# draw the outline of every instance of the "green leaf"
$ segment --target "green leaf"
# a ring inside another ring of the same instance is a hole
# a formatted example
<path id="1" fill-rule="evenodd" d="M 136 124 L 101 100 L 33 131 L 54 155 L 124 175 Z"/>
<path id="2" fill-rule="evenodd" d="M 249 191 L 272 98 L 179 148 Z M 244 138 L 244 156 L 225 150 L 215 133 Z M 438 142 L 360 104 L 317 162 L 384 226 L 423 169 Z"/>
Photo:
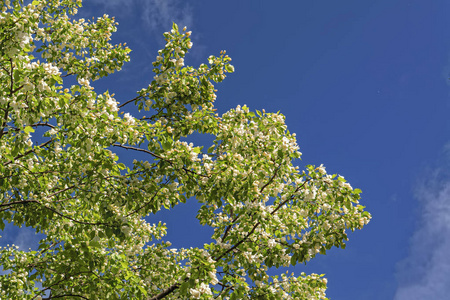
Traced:
<path id="1" fill-rule="evenodd" d="M 173 30 L 175 30 L 176 32 L 180 31 L 178 29 L 178 25 L 175 23 L 174 22 L 172 26 Z"/>
<path id="2" fill-rule="evenodd" d="M 168 150 L 172 148 L 172 144 L 171 141 L 164 141 L 166 142 L 162 142 L 162 146 L 164 150 Z"/>
<path id="3" fill-rule="evenodd" d="M 18 69 L 15 69 L 13 73 L 13 78 L 15 83 L 18 83 L 16 82 L 20 81 L 20 75 L 21 75 Z"/>
<path id="4" fill-rule="evenodd" d="M 180 288 L 179 288 L 181 293 L 186 293 L 189 286 L 189 283 L 187 282 L 185 282 L 181 284 Z"/>
<path id="5" fill-rule="evenodd" d="M 201 151 L 202 147 L 194 147 L 193 150 L 194 153 L 201 153 Z"/>
<path id="6" fill-rule="evenodd" d="M 226 65 L 225 68 L 228 72 L 233 73 L 234 71 L 234 67 L 231 65 Z"/>
<path id="7" fill-rule="evenodd" d="M 291 260 L 291 265 L 295 266 L 297 262 L 297 254 L 294 254 L 291 258 L 291 259 L 290 262 Z"/>
<path id="8" fill-rule="evenodd" d="M 138 286 L 137 284 L 138 288 L 144 296 L 147 296 L 147 292 L 142 286 L 138 284 Z"/>
<path id="9" fill-rule="evenodd" d="M 62 84 L 63 83 L 62 78 L 58 75 L 53 74 L 52 77 L 58 84 Z"/>
<path id="10" fill-rule="evenodd" d="M 35 131 L 31 126 L 27 126 L 24 128 L 24 132 L 28 134 L 28 133 L 32 132 L 36 132 Z"/>
<path id="11" fill-rule="evenodd" d="M 351 209 L 352 206 L 350 200 L 349 202 L 348 200 L 344 202 L 344 204 L 347 209 Z"/>
<path id="12" fill-rule="evenodd" d="M 92 241 L 90 241 L 89 245 L 92 247 L 96 248 L 100 248 L 102 247 L 100 243 L 94 240 Z"/>
<path id="13" fill-rule="evenodd" d="M 277 153 L 279 158 L 282 158 L 283 156 L 283 152 L 280 148 Z"/>

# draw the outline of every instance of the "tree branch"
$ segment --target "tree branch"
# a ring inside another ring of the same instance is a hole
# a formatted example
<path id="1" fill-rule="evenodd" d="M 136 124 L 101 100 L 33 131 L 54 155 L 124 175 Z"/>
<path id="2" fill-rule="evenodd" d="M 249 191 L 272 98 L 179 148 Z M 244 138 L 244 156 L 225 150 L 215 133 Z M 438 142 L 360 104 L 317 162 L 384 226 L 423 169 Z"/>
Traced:
<path id="1" fill-rule="evenodd" d="M 12 90 L 13 92 L 14 82 L 13 73 L 14 67 L 13 62 L 11 57 L 10 60 L 10 65 L 11 69 L 9 70 L 11 70 L 9 75 L 10 75 L 10 95 L 11 97 L 13 93 Z"/>
<path id="2" fill-rule="evenodd" d="M 35 148 L 29 150 L 24 153 L 17 156 L 14 159 L 4 163 L 3 165 L 6 166 L 10 164 L 14 161 L 29 154 L 34 152 L 36 150 L 36 146 Z M 39 147 L 43 147 L 47 145 L 48 144 L 54 140 L 52 139 L 51 139 L 46 142 L 39 145 L 37 146 Z"/>
<path id="3" fill-rule="evenodd" d="M 130 100 L 129 100 L 122 104 L 117 107 L 120 108 L 140 98 L 141 97 L 143 97 L 139 95 L 139 96 L 136 97 Z"/>
<path id="4" fill-rule="evenodd" d="M 265 185 L 260 189 L 260 193 L 262 193 L 265 188 L 272 183 L 278 172 L 281 166 L 281 163 L 276 169 L 273 175 Z M 242 215 L 237 215 L 233 220 L 231 224 L 226 228 L 224 234 L 222 238 L 222 242 L 224 241 L 228 234 L 232 226 Z M 256 199 L 252 200 L 255 201 L 255 200 Z"/>
<path id="5" fill-rule="evenodd" d="M 88 300 L 90 299 L 83 296 L 75 294 L 62 294 L 64 295 L 52 296 L 51 296 L 47 298 L 42 298 L 48 300 L 59 298 L 68 297 L 77 297 L 83 299 Z"/>
<path id="6" fill-rule="evenodd" d="M 138 151 L 143 152 L 149 154 L 154 157 L 164 161 L 170 164 L 171 165 L 173 165 L 173 162 L 167 159 L 163 158 L 163 157 L 152 152 L 148 150 L 130 146 L 126 146 L 121 144 L 113 144 L 112 146 L 120 147 L 125 149 Z M 184 167 L 182 167 L 182 171 L 183 170 L 187 173 L 189 173 L 203 177 L 205 177 L 210 178 L 208 177 L 210 176 L 198 173 L 197 173 Z"/>
<path id="7" fill-rule="evenodd" d="M 267 183 L 260 189 L 260 193 L 262 193 L 265 188 L 272 183 L 276 176 L 281 166 L 281 162 L 276 169 L 275 170 L 275 171 L 273 175 Z"/>
<path id="8" fill-rule="evenodd" d="M 133 214 L 136 213 L 142 209 L 146 206 L 150 204 L 154 199 L 157 195 L 161 189 L 160 187 L 158 190 L 157 188 L 157 190 L 149 201 L 144 203 L 144 204 L 133 211 L 126 215 L 126 217 L 128 217 Z"/>
<path id="9" fill-rule="evenodd" d="M 77 220 L 69 216 L 63 214 L 51 207 L 49 207 L 42 203 L 37 200 L 20 200 L 22 201 L 17 201 L 13 202 L 0 204 L 0 207 L 7 207 L 4 209 L 0 210 L 0 212 L 3 211 L 7 210 L 11 206 L 30 203 L 36 203 L 60 216 L 61 217 L 72 221 L 79 224 L 88 225 L 92 225 L 96 226 L 100 225 L 113 227 L 117 227 L 117 225 L 107 223 L 99 222 L 94 222 L 96 223 L 81 221 Z M 75 187 L 75 185 L 74 185 L 61 190 L 57 191 L 53 193 L 46 197 L 48 198 L 52 197 L 58 194 L 62 193 Z"/>
<path id="10" fill-rule="evenodd" d="M 176 283 L 171 286 L 157 295 L 149 299 L 150 300 L 157 300 L 162 299 L 166 296 L 170 294 L 175 291 L 175 290 L 179 288 L 180 284 Z"/>
<path id="11" fill-rule="evenodd" d="M 250 236 L 260 224 L 259 220 L 253 227 L 251 231 L 242 239 L 234 245 L 234 246 L 227 250 L 216 258 L 214 258 L 215 262 L 219 260 L 232 251 L 249 238 Z M 270 214 L 270 215 L 274 215 L 279 209 L 289 201 L 293 199 L 296 192 L 298 192 L 309 180 L 308 178 L 303 184 L 296 188 L 296 189 L 292 195 L 278 205 Z"/>
<path id="12" fill-rule="evenodd" d="M 217 261 L 224 257 L 227 254 L 235 249 L 241 244 L 247 240 L 260 224 L 260 222 L 257 222 L 253 227 L 251 231 L 241 240 L 232 247 L 223 253 L 223 254 L 216 258 L 213 259 Z M 170 294 L 174 291 L 179 288 L 180 284 L 176 283 L 171 286 L 165 290 L 164 290 L 159 294 L 149 299 L 150 300 L 157 300 L 162 299 L 166 296 Z M 293 194 L 287 199 L 278 205 L 276 209 L 275 209 L 269 214 L 273 215 L 274 214 L 288 201 L 293 199 L 295 193 L 299 190 L 305 185 L 308 180 L 306 180 L 301 186 L 297 187 Z M 280 166 L 279 166 L 269 181 L 263 188 L 267 186 L 273 181 Z"/>

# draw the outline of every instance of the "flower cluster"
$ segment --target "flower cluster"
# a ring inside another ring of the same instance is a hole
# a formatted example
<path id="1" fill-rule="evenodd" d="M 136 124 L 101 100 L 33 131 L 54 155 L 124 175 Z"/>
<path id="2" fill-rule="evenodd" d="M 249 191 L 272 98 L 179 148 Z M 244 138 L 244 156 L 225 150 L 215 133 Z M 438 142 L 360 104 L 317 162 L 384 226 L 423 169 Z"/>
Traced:
<path id="1" fill-rule="evenodd" d="M 372 216 L 359 203 L 360 190 L 353 188 L 342 176 L 328 174 L 324 166 L 307 166 L 302 172 L 293 162 L 302 155 L 294 134 L 289 132 L 282 113 L 253 112 L 246 106 L 237 106 L 219 117 L 214 106 L 216 95 L 215 84 L 234 71 L 230 57 L 222 50 L 218 56 L 211 56 L 197 68 L 187 65 L 186 55 L 192 46 L 191 32 L 174 25 L 164 36 L 167 45 L 158 52 L 150 82 L 131 99 L 120 104 L 109 91 L 98 95 L 91 83 L 121 69 L 131 51 L 124 45 L 111 45 L 111 35 L 116 29 L 116 21 L 107 15 L 91 20 L 73 18 L 81 4 L 81 0 L 42 0 L 24 4 L 19 0 L 2 0 L 0 19 L 0 228 L 4 230 L 4 221 L 33 228 L 43 236 L 38 249 L 25 250 L 12 246 L 0 248 L 0 263 L 4 271 L 0 278 L 0 297 L 7 299 L 43 299 L 49 291 L 54 298 L 78 297 L 93 299 L 258 299 L 325 299 L 326 280 L 320 275 L 312 274 L 269 276 L 270 268 L 304 263 L 334 247 L 345 247 L 347 231 L 364 228 Z M 167 225 L 159 221 L 158 215 L 163 208 L 168 209 L 188 201 L 198 201 L 201 205 L 196 216 L 200 223 L 213 229 L 212 242 L 201 247 L 174 248 L 165 240 Z M 194 135 L 203 134 L 215 137 L 209 148 L 194 144 Z M 134 154 L 143 155 L 133 161 L 123 158 Z M 138 108 L 132 113 L 125 111 L 132 104 Z M 141 116 L 142 111 L 150 112 L 150 116 Z"/>

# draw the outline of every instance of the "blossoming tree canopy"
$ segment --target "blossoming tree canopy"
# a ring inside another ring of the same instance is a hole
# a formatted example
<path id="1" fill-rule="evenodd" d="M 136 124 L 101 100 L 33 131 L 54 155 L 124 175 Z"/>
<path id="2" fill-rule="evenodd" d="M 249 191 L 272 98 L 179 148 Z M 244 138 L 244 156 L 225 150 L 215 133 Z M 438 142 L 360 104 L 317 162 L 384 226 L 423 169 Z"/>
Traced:
<path id="1" fill-rule="evenodd" d="M 40 0 L 25 4 L 18 0 L 0 0 L 0 144 L 0 229 L 5 229 L 5 222 L 31 227 L 44 236 L 37 249 L 20 249 L 13 245 L 0 248 L 0 298 L 5 299 L 308 299 L 325 299 L 326 280 L 322 275 L 310 274 L 268 276 L 270 268 L 304 263 L 334 246 L 344 248 L 348 230 L 361 229 L 371 217 L 358 202 L 360 190 L 352 188 L 342 176 L 327 174 L 324 166 L 307 166 L 301 171 L 292 161 L 301 156 L 295 136 L 286 129 L 284 116 L 278 113 L 254 112 L 245 106 L 232 109 L 221 116 L 215 113 L 215 83 L 222 81 L 234 68 L 225 52 L 210 57 L 197 68 L 185 66 L 184 59 L 192 44 L 189 31 L 181 30 L 174 24 L 171 31 L 164 33 L 166 47 L 159 51 L 153 66 L 154 78 L 133 99 L 117 102 L 109 92 L 97 94 L 91 83 L 120 69 L 129 59 L 127 46 L 110 44 L 110 37 L 118 24 L 106 14 L 94 21 L 75 17 L 82 0 Z M 196 218 L 201 224 L 214 229 L 210 243 L 201 248 L 170 249 L 170 242 L 165 240 L 166 225 L 147 222 L 146 216 L 193 200 L 202 203 Z M 214 135 L 213 145 L 196 145 L 186 142 L 193 133 Z M 137 159 L 130 165 L 120 164 L 117 152 L 122 148 L 135 154 Z M 134 105 L 148 116 L 135 118 L 127 109 Z"/>

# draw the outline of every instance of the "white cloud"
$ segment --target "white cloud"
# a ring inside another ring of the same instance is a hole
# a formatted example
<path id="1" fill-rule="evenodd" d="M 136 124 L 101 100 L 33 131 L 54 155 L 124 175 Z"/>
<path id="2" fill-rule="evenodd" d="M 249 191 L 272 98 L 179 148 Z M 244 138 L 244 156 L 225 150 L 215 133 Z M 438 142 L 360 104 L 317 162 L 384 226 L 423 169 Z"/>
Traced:
<path id="1" fill-rule="evenodd" d="M 177 23 L 181 28 L 185 26 L 191 27 L 193 22 L 193 13 L 191 8 L 185 1 L 177 0 L 91 0 L 91 1 L 102 5 L 107 9 L 111 10 L 111 15 L 116 15 L 120 10 L 120 14 L 133 15 L 134 18 L 140 19 L 147 30 L 160 32 L 169 30 L 173 22 Z"/>
<path id="2" fill-rule="evenodd" d="M 410 252 L 407 258 L 398 264 L 397 272 L 399 284 L 395 295 L 394 300 L 445 299 L 449 299 L 450 291 L 450 180 L 440 171 L 436 171 L 428 177 L 427 183 L 422 183 L 418 189 L 416 195 L 420 203 L 419 219 L 417 228 L 412 237 L 410 247 Z"/>
<path id="3" fill-rule="evenodd" d="M 178 23 L 181 28 L 185 26 L 191 27 L 193 19 L 191 8 L 186 4 L 180 1 L 176 0 L 149 0 L 144 2 L 146 3 L 143 9 L 143 20 L 151 29 L 155 29 L 168 28 L 172 22 Z"/>

